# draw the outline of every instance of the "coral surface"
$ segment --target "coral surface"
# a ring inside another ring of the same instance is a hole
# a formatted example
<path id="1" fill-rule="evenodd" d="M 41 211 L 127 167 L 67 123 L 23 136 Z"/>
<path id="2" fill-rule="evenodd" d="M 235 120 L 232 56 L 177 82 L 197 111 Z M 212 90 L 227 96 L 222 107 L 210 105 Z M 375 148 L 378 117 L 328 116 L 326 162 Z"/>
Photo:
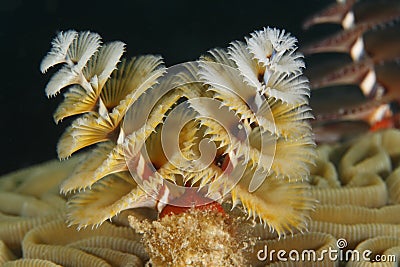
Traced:
<path id="1" fill-rule="evenodd" d="M 280 238 L 261 224 L 251 224 L 244 219 L 245 212 L 237 207 L 231 211 L 229 206 L 225 208 L 230 217 L 228 221 L 220 212 L 213 223 L 207 220 L 202 223 L 221 233 L 220 238 L 232 243 L 238 250 L 234 257 L 224 259 L 230 263 L 245 261 L 244 265 L 261 266 L 316 266 L 314 260 L 289 260 L 285 262 L 278 260 L 276 252 L 269 258 L 264 252 L 275 250 L 296 251 L 314 250 L 317 258 L 325 250 L 342 248 L 344 252 L 351 250 L 363 251 L 372 250 L 371 259 L 384 255 L 387 261 L 399 255 L 400 223 L 398 214 L 400 210 L 398 183 L 399 179 L 400 141 L 400 130 L 388 130 L 379 133 L 367 134 L 350 143 L 317 146 L 318 159 L 315 167 L 311 171 L 311 192 L 320 202 L 311 214 L 308 231 Z M 0 182 L 0 195 L 8 204 L 1 206 L 0 238 L 0 263 L 6 266 L 87 266 L 86 262 L 91 262 L 92 266 L 143 266 L 149 259 L 146 249 L 164 235 L 164 239 L 172 238 L 171 232 L 177 231 L 183 234 L 192 234 L 184 231 L 187 227 L 191 228 L 200 225 L 202 220 L 186 220 L 187 215 L 191 219 L 197 217 L 210 218 L 211 214 L 188 214 L 174 217 L 166 216 L 164 221 L 156 221 L 150 209 L 134 212 L 123 212 L 112 220 L 95 229 L 88 228 L 78 231 L 64 222 L 66 214 L 63 208 L 66 200 L 58 192 L 58 187 L 65 177 L 72 173 L 79 157 L 61 163 L 53 161 L 1 177 Z M 353 168 L 361 166 L 379 154 L 386 155 L 375 165 L 381 167 L 372 169 L 368 168 L 345 180 L 340 177 Z M 361 260 L 346 261 L 344 257 L 331 259 L 326 257 L 319 262 L 317 266 L 360 266 L 356 264 L 371 264 Z M 182 235 L 182 239 L 202 236 L 205 232 L 197 231 L 192 236 Z M 143 241 L 137 230 L 144 232 L 149 236 Z M 136 230 L 129 228 L 128 216 L 133 216 L 131 220 Z M 382 149 L 377 153 L 369 147 L 377 145 Z M 175 242 L 176 248 L 190 244 Z M 181 255 L 192 250 L 177 251 L 176 255 Z M 394 262 L 378 262 L 393 267 Z M 229 224 L 229 220 L 239 220 L 238 224 Z M 191 225 L 173 223 L 182 220 Z M 348 163 L 355 157 L 359 159 L 352 164 Z M 232 235 L 225 235 L 219 230 L 223 230 Z M 223 227 L 215 229 L 212 223 Z M 197 243 L 201 252 L 203 243 Z M 219 235 L 209 235 L 210 240 Z M 347 203 L 343 198 L 354 201 Z M 31 187 L 34 183 L 42 186 Z"/>

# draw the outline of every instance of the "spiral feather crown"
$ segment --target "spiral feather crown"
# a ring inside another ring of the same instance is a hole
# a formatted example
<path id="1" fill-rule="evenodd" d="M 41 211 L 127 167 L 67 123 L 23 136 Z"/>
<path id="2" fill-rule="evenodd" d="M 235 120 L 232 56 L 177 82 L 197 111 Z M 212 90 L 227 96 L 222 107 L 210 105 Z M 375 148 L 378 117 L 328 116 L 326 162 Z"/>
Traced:
<path id="1" fill-rule="evenodd" d="M 307 79 L 302 76 L 304 65 L 301 55 L 296 52 L 296 39 L 283 31 L 277 29 L 265 28 L 252 34 L 243 41 L 232 42 L 227 49 L 212 49 L 195 62 L 189 62 L 166 68 L 160 56 L 147 55 L 121 60 L 126 45 L 119 41 L 102 44 L 100 36 L 96 33 L 69 31 L 59 33 L 54 39 L 50 50 L 43 60 L 40 67 L 43 72 L 56 65 L 62 66 L 51 78 L 45 89 L 47 96 L 53 96 L 64 90 L 64 100 L 53 115 L 56 123 L 69 116 L 77 116 L 61 137 L 57 148 L 59 159 L 65 159 L 84 147 L 91 147 L 73 173 L 62 183 L 61 192 L 69 195 L 68 206 L 68 222 L 83 227 L 100 224 L 123 210 L 141 207 L 150 207 L 160 210 L 167 204 L 180 196 L 185 189 L 193 188 L 208 198 L 221 202 L 227 201 L 240 206 L 250 217 L 257 218 L 280 235 L 306 228 L 307 211 L 314 207 L 314 200 L 309 196 L 307 180 L 309 169 L 315 158 L 314 145 L 309 121 L 312 117 L 308 103 L 310 92 Z"/>

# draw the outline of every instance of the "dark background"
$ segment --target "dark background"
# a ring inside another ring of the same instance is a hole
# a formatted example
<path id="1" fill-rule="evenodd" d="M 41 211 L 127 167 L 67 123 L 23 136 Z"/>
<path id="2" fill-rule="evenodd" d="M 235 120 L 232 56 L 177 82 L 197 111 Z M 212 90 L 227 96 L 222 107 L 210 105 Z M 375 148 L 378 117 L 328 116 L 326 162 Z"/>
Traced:
<path id="1" fill-rule="evenodd" d="M 58 139 L 70 120 L 65 121 L 58 125 L 54 123 L 52 115 L 61 99 L 61 95 L 52 99 L 47 99 L 44 93 L 44 88 L 51 75 L 42 75 L 39 70 L 40 61 L 50 48 L 50 43 L 58 31 L 71 29 L 80 30 L 90 30 L 101 35 L 104 42 L 120 40 L 127 44 L 126 57 L 142 54 L 159 54 L 163 56 L 167 66 L 186 61 L 197 59 L 201 54 L 214 47 L 225 47 L 233 40 L 241 40 L 250 33 L 265 26 L 277 27 L 289 31 L 298 38 L 300 44 L 307 42 L 312 33 L 301 31 L 301 23 L 307 17 L 333 1 L 327 0 L 300 0 L 224 1 L 215 0 L 197 1 L 69 1 L 46 0 L 1 0 L 0 7 L 1 84 L 0 91 L 1 121 L 1 141 L 0 174 L 4 174 L 14 170 L 47 160 L 56 158 L 56 145 Z"/>

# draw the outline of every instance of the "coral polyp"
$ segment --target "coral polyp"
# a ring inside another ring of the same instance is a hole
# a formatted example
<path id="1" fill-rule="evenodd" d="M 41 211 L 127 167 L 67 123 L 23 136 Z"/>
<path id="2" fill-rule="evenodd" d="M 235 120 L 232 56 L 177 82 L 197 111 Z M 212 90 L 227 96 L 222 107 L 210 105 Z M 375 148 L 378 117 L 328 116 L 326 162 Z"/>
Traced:
<path id="1" fill-rule="evenodd" d="M 267 28 L 252 34 L 245 42 L 234 41 L 227 49 L 213 49 L 196 61 L 166 68 L 159 56 L 147 55 L 121 60 L 126 45 L 119 41 L 101 44 L 100 36 L 94 33 L 69 31 L 59 33 L 52 43 L 52 48 L 40 65 L 43 72 L 57 64 L 63 64 L 60 70 L 54 74 L 46 88 L 47 96 L 53 96 L 65 89 L 64 100 L 53 115 L 57 122 L 68 116 L 78 116 L 61 136 L 57 151 L 61 160 L 86 147 L 91 149 L 75 170 L 61 185 L 61 192 L 70 196 L 67 205 L 68 222 L 82 227 L 101 224 L 124 210 L 147 206 L 161 212 L 166 205 L 176 202 L 188 207 L 207 204 L 206 202 L 231 202 L 235 208 L 239 204 L 250 217 L 257 218 L 280 235 L 297 230 L 305 230 L 308 211 L 313 208 L 314 201 L 308 194 L 307 177 L 315 156 L 311 130 L 308 120 L 312 118 L 308 104 L 309 93 L 308 80 L 301 75 L 304 65 L 301 55 L 296 52 L 296 39 L 283 31 Z M 178 201 L 190 189 L 196 190 L 194 201 Z"/>

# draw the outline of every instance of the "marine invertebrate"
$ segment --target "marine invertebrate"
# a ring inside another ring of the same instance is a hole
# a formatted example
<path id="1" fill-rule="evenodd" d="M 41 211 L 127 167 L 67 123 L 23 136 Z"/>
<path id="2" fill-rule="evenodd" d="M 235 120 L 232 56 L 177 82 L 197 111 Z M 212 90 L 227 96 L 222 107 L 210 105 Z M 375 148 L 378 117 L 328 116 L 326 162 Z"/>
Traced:
<path id="1" fill-rule="evenodd" d="M 375 208 L 366 207 L 360 202 L 355 202 L 351 205 L 333 204 L 338 202 L 333 198 L 325 204 L 317 205 L 315 211 L 310 213 L 309 232 L 305 233 L 293 230 L 294 236 L 279 238 L 276 232 L 272 233 L 261 224 L 252 225 L 243 218 L 239 227 L 245 227 L 246 236 L 254 239 L 256 246 L 250 245 L 249 250 L 243 250 L 244 261 L 255 266 L 266 264 L 256 258 L 258 249 L 262 249 L 265 244 L 270 248 L 283 248 L 286 252 L 294 248 L 299 250 L 306 249 L 312 249 L 318 252 L 327 247 L 336 248 L 336 238 L 347 238 L 347 249 L 354 249 L 365 240 L 365 246 L 370 246 L 368 242 L 377 239 L 385 240 L 387 235 L 392 235 L 390 239 L 398 240 L 398 216 L 393 216 L 399 209 L 398 205 L 390 205 L 388 193 L 390 188 L 383 186 L 381 190 L 386 190 L 386 199 L 380 200 L 380 206 Z M 21 243 L 23 238 L 28 236 L 25 248 L 34 247 L 49 246 L 54 252 L 54 260 L 62 248 L 72 248 L 90 258 L 102 262 L 106 261 L 112 265 L 126 258 L 126 251 L 131 251 L 140 258 L 145 259 L 144 254 L 136 254 L 136 249 L 144 252 L 144 246 L 140 243 L 138 235 L 128 228 L 121 229 L 123 236 L 107 231 L 103 232 L 105 228 L 116 229 L 116 224 L 128 225 L 124 222 L 128 214 L 123 212 L 111 221 L 114 225 L 107 223 L 94 232 L 87 228 L 81 233 L 76 233 L 74 228 L 68 228 L 63 221 L 63 212 L 52 215 L 56 216 L 41 223 L 29 224 L 23 234 L 11 244 L 9 240 L 18 230 L 8 228 L 1 237 L 4 245 L 0 251 L 0 259 L 5 261 L 5 266 L 19 266 L 16 264 L 48 264 L 44 266 L 57 266 L 48 256 L 39 254 L 27 258 Z M 362 175 L 357 174 L 343 187 L 339 170 L 339 164 L 348 151 L 354 151 L 353 146 L 368 145 L 364 142 L 365 138 L 374 140 L 389 155 L 393 165 L 387 176 L 380 175 L 380 183 L 388 183 L 390 177 L 398 167 L 399 146 L 395 145 L 400 141 L 400 131 L 393 129 L 367 135 L 349 144 L 322 145 L 317 148 L 318 159 L 315 168 L 311 168 L 311 176 L 316 175 L 322 180 L 328 175 L 329 183 L 311 184 L 312 191 L 322 191 L 320 201 L 324 199 L 323 193 L 329 195 L 329 188 L 338 192 L 342 191 L 353 190 L 352 194 L 362 192 L 350 182 L 354 179 L 361 181 L 357 177 L 373 177 L 377 178 L 377 174 L 369 172 Z M 36 167 L 27 171 L 23 171 L 4 177 L 0 180 L 4 185 L 3 189 L 8 188 L 7 193 L 17 194 L 18 187 L 25 188 L 24 182 L 30 183 L 34 180 L 39 183 L 43 183 L 53 177 L 60 183 L 61 178 L 57 177 L 57 173 L 73 173 L 69 160 L 61 163 L 53 162 L 45 164 L 46 168 Z M 69 235 L 64 235 L 63 244 L 46 234 L 44 240 L 41 236 L 44 232 L 55 231 L 55 236 L 58 231 L 71 231 Z M 9 214 L 2 214 L 2 218 L 7 218 L 2 224 L 15 225 L 22 217 Z M 39 209 L 33 209 L 26 219 L 35 220 L 47 218 Z M 396 255 L 396 247 L 382 243 L 382 248 L 388 249 L 384 252 L 388 255 Z M 274 261 L 269 265 L 276 266 L 294 266 L 300 263 Z M 232 219 L 242 215 L 240 209 L 234 209 L 228 213 Z M 361 197 L 368 200 L 372 194 L 366 190 Z M 322 266 L 331 266 L 338 263 L 327 260 Z M 307 261 L 300 264 L 311 267 L 315 262 Z M 169 220 L 177 219 L 188 214 L 182 214 Z M 226 210 L 230 210 L 232 206 L 224 204 Z M 320 171 L 329 165 L 328 172 Z M 221 220 L 225 215 L 216 212 Z M 135 216 L 135 222 L 142 221 L 139 217 Z M 343 198 L 343 193 L 338 193 L 339 198 Z M 51 194 L 57 194 L 50 188 Z M 377 233 L 383 234 L 377 238 Z M 49 192 L 42 192 L 46 196 Z M 335 179 L 341 182 L 336 184 Z M 38 195 L 38 200 L 42 197 Z M 351 263 L 347 262 L 342 265 Z"/>
<path id="2" fill-rule="evenodd" d="M 0 241 L 0 264 L 2 264 L 2 265 L 6 262 L 11 261 L 16 259 L 16 257 L 11 251 L 5 244 L 3 241 Z"/>
<path id="3" fill-rule="evenodd" d="M 388 195 L 384 181 L 377 175 L 373 173 L 360 173 L 355 175 L 351 181 L 344 186 L 339 188 L 312 188 L 311 193 L 322 204 L 330 204 L 343 205 L 347 204 L 370 207 L 380 207 L 386 203 Z"/>
<path id="4" fill-rule="evenodd" d="M 346 184 L 356 175 L 364 173 L 374 173 L 379 174 L 384 177 L 392 170 L 391 161 L 389 156 L 385 151 L 380 145 L 381 141 L 379 135 L 368 135 L 363 138 L 359 140 L 349 148 L 343 156 L 340 162 L 339 169 L 340 174 L 342 182 Z"/>
<path id="5" fill-rule="evenodd" d="M 366 52 L 363 36 L 366 32 L 378 26 L 382 27 L 398 19 L 400 15 L 400 7 L 397 1 L 387 1 L 379 4 L 377 0 L 375 4 L 367 3 L 367 1 L 360 1 L 360 4 L 350 0 L 351 1 L 344 1 L 335 5 L 338 8 L 328 8 L 332 13 L 336 13 L 337 16 L 333 16 L 330 18 L 314 19 L 324 17 L 324 11 L 313 16 L 313 21 L 316 23 L 309 24 L 310 20 L 305 21 L 304 26 L 309 26 L 319 23 L 337 23 L 342 24 L 343 30 L 336 33 L 320 41 L 307 46 L 302 49 L 305 54 L 309 54 L 327 52 L 344 52 L 349 54 L 356 61 L 360 60 Z M 353 9 L 363 9 L 363 13 Z"/>
<path id="6" fill-rule="evenodd" d="M 332 23 L 341 24 L 344 29 L 351 27 L 354 23 L 354 16 L 353 7 L 357 0 L 347 0 L 345 1 L 337 1 L 316 14 L 315 14 L 303 22 L 303 29 L 307 29 L 314 25 L 322 23 Z"/>
<path id="7" fill-rule="evenodd" d="M 399 140 L 399 131 L 391 129 L 374 133 L 368 133 L 348 144 L 335 145 L 329 148 L 325 145 L 319 153 L 324 160 L 317 161 L 318 164 L 329 162 L 333 165 L 341 186 L 328 186 L 333 183 L 326 183 L 324 187 L 312 186 L 312 193 L 320 201 L 321 205 L 316 207 L 315 211 L 311 214 L 310 231 L 329 233 L 337 238 L 345 238 L 347 242 L 346 249 L 353 249 L 361 242 L 379 236 L 385 236 L 398 237 L 399 230 L 397 217 L 393 216 L 399 207 L 391 196 L 391 191 L 398 190 L 391 177 L 396 177 L 399 151 L 396 145 Z M 363 169 L 353 170 L 355 162 L 361 166 L 377 155 L 372 147 L 379 147 L 382 160 L 375 160 L 373 164 L 376 168 L 370 168 L 371 163 Z M 372 193 L 369 189 L 357 188 L 357 184 L 366 182 L 371 178 L 377 182 L 376 192 Z M 324 179 L 323 172 L 316 172 L 320 179 Z M 351 197 L 345 196 L 351 190 Z M 319 167 L 312 170 L 318 171 Z"/>
<path id="8" fill-rule="evenodd" d="M 391 203 L 394 204 L 396 204 L 400 203 L 400 169 L 398 166 L 387 178 L 386 182 L 388 187 L 390 204 Z"/>
<path id="9" fill-rule="evenodd" d="M 95 230 L 87 229 L 79 232 L 72 228 L 68 228 L 65 222 L 65 207 L 66 201 L 59 194 L 58 189 L 62 180 L 72 172 L 75 161 L 75 158 L 69 162 L 61 162 L 53 161 L 8 175 L 0 179 L 3 185 L 1 194 L 3 198 L 8 197 L 7 201 L 2 201 L 6 206 L 1 208 L 0 239 L 0 261 L 3 266 L 58 266 L 72 264 L 76 266 L 115 266 L 126 264 L 133 264 L 133 266 L 142 266 L 148 257 L 140 241 L 140 237 L 128 226 L 105 224 Z M 40 184 L 44 184 L 43 188 L 32 187 L 33 190 L 29 196 L 29 191 L 19 192 L 22 188 L 26 189 L 34 181 Z M 51 187 L 46 187 L 47 182 Z M 57 190 L 53 190 L 53 185 Z"/>
<path id="10" fill-rule="evenodd" d="M 26 266 L 31 266 L 50 267 L 60 267 L 61 265 L 56 264 L 50 261 L 38 259 L 17 259 L 19 260 L 11 261 L 7 261 L 3 266 L 7 267 Z"/>
<path id="11" fill-rule="evenodd" d="M 58 188 L 60 181 L 66 177 L 76 163 L 75 159 L 67 163 L 61 164 L 56 161 L 49 162 L 40 167 L 37 166 L 18 171 L 1 179 L 1 189 L 0 194 L 4 205 L 0 209 L 0 215 L 1 219 L 0 226 L 0 238 L 9 249 L 18 256 L 21 252 L 21 243 L 26 233 L 34 227 L 61 217 L 64 211 L 65 201 L 62 197 L 58 195 Z M 26 189 L 30 186 L 31 190 Z M 34 181 L 35 185 L 31 186 Z"/>
<path id="12" fill-rule="evenodd" d="M 368 208 L 355 205 L 344 205 L 337 206 L 333 205 L 323 205 L 317 206 L 316 210 L 310 215 L 313 220 L 318 221 L 323 221 L 327 222 L 348 224 L 363 223 L 377 223 L 394 224 L 398 224 L 400 220 L 397 216 L 391 216 L 391 214 L 395 214 L 400 210 L 400 205 L 396 205 L 382 206 L 381 208 L 375 209 Z"/>
<path id="13" fill-rule="evenodd" d="M 343 29 L 323 39 L 301 48 L 306 55 L 311 55 L 309 65 L 311 70 L 308 74 L 311 82 L 311 88 L 316 90 L 311 104 L 316 115 L 316 119 L 313 123 L 317 133 L 317 141 L 328 141 L 327 132 L 336 129 L 337 135 L 330 134 L 330 140 L 347 137 L 341 124 L 351 125 L 353 135 L 363 133 L 369 127 L 374 130 L 381 128 L 397 127 L 399 123 L 397 114 L 398 96 L 396 88 L 399 84 L 397 78 L 400 69 L 396 60 L 399 56 L 399 27 L 397 22 L 400 15 L 400 7 L 397 1 L 386 0 L 388 1 L 340 1 L 305 22 L 305 28 L 316 24 L 329 23 L 342 24 Z M 325 102 L 330 97 L 335 97 L 337 101 Z M 346 99 L 342 98 L 345 93 Z"/>
<path id="14" fill-rule="evenodd" d="M 367 239 L 372 238 L 378 236 L 398 236 L 400 231 L 399 225 L 395 224 L 364 223 L 354 224 L 339 224 L 327 222 L 314 221 L 310 223 L 310 230 L 314 232 L 319 232 L 328 233 L 336 237 L 344 238 L 348 243 L 347 249 L 355 248 L 357 244 Z"/>
<path id="15" fill-rule="evenodd" d="M 122 62 L 114 71 L 124 48 L 121 42 L 113 42 L 100 47 L 100 37 L 95 33 L 69 31 L 58 35 L 53 42 L 51 50 L 41 63 L 41 70 L 45 71 L 51 66 L 60 63 L 65 64 L 51 79 L 46 88 L 47 95 L 54 95 L 66 86 L 71 86 L 55 115 L 56 121 L 67 116 L 83 113 L 82 117 L 75 119 L 60 139 L 58 146 L 59 158 L 65 158 L 83 147 L 100 143 L 62 185 L 62 193 L 85 189 L 68 200 L 69 222 L 80 227 L 100 223 L 126 209 L 144 206 L 156 207 L 160 210 L 173 199 L 180 195 L 167 181 L 183 186 L 198 186 L 205 188 L 207 196 L 221 201 L 231 194 L 235 205 L 240 202 L 252 216 L 256 217 L 281 234 L 294 228 L 304 228 L 305 212 L 312 207 L 312 200 L 304 195 L 308 187 L 304 183 L 308 173 L 308 166 L 313 160 L 313 143 L 307 119 L 312 118 L 307 107 L 309 92 L 306 80 L 301 76 L 303 65 L 300 55 L 296 53 L 295 39 L 283 31 L 268 28 L 255 33 L 243 43 L 235 42 L 226 50 L 213 50 L 196 63 L 183 65 L 184 69 L 174 74 L 174 68 L 165 69 L 159 57 L 145 56 Z M 214 141 L 219 147 L 209 164 L 194 160 L 201 168 L 187 161 L 200 156 L 205 151 L 198 140 L 205 137 Z M 171 153 L 158 147 L 164 140 L 172 140 L 179 135 L 178 146 L 180 151 Z M 185 120 L 180 132 L 175 136 L 167 131 L 168 125 L 174 125 Z M 236 181 L 232 176 L 247 163 L 249 170 L 241 169 L 246 174 Z M 266 192 L 293 192 L 293 194 L 276 194 L 274 198 L 266 196 Z M 178 100 L 189 105 L 176 105 L 170 110 Z M 291 213 L 286 213 L 284 206 L 290 207 Z M 94 207 L 101 209 L 98 213 L 93 211 Z M 163 131 L 170 135 L 164 138 Z M 292 164 L 285 163 L 289 158 Z M 148 116 L 139 118 L 144 113 Z"/>
<path id="16" fill-rule="evenodd" d="M 118 227 L 107 223 L 96 229 L 83 229 L 80 231 L 67 227 L 63 219 L 59 219 L 35 228 L 26 235 L 22 243 L 25 258 L 43 258 L 59 264 L 75 266 L 79 265 L 94 266 L 113 266 L 129 263 L 138 266 L 142 266 L 142 260 L 146 260 L 147 256 L 142 246 L 138 244 L 139 240 L 138 236 L 133 233 L 133 230 L 127 227 Z M 57 238 L 53 238 L 56 234 Z"/>
<path id="17" fill-rule="evenodd" d="M 200 211 L 191 209 L 191 205 L 207 206 L 210 201 L 213 207 L 222 208 L 215 201 L 231 201 L 234 207 L 243 207 L 250 217 L 258 217 L 276 231 L 270 234 L 262 225 L 256 225 L 256 236 L 274 240 L 258 242 L 259 247 L 267 243 L 283 249 L 321 249 L 335 246 L 336 238 L 348 236 L 352 246 L 366 237 L 375 236 L 374 229 L 382 233 L 397 233 L 394 218 L 379 218 L 384 212 L 370 208 L 355 209 L 358 205 L 380 207 L 388 204 L 388 191 L 385 186 L 393 179 L 386 178 L 398 161 L 396 148 L 398 133 L 394 131 L 367 136 L 373 140 L 372 150 L 368 141 L 320 148 L 316 165 L 312 169 L 312 194 L 322 203 L 342 204 L 350 196 L 360 195 L 349 209 L 339 206 L 336 215 L 356 210 L 374 218 L 339 221 L 317 214 L 327 206 L 318 206 L 313 218 L 311 231 L 322 229 L 335 235 L 311 233 L 299 234 L 304 228 L 307 212 L 313 205 L 313 197 L 308 195 L 309 185 L 303 181 L 308 175 L 308 165 L 314 156 L 310 149 L 313 145 L 306 120 L 311 118 L 307 104 L 307 85 L 300 75 L 304 63 L 293 47 L 280 50 L 279 44 L 271 41 L 271 51 L 267 41 L 274 38 L 284 40 L 286 35 L 267 28 L 251 36 L 244 42 L 235 42 L 227 49 L 213 49 L 199 61 L 187 65 L 172 78 L 156 57 L 151 56 L 122 61 L 119 65 L 105 63 L 119 61 L 122 43 L 99 45 L 99 38 L 96 34 L 70 32 L 59 39 L 72 40 L 70 45 L 59 45 L 62 56 L 44 62 L 65 62 L 64 72 L 57 76 L 64 84 L 77 83 L 68 85 L 65 102 L 56 110 L 55 120 L 59 121 L 66 116 L 85 114 L 73 123 L 60 142 L 59 152 L 61 159 L 85 146 L 93 145 L 91 151 L 80 159 L 81 163 L 60 186 L 68 198 L 68 221 L 82 226 L 101 223 L 112 216 L 113 225 L 105 222 L 94 231 L 83 229 L 76 233 L 74 228 L 67 228 L 59 216 L 42 226 L 32 225 L 22 234 L 27 238 L 22 251 L 33 258 L 44 257 L 39 248 L 44 248 L 55 252 L 47 255 L 48 260 L 26 259 L 6 263 L 10 265 L 25 262 L 56 265 L 49 261 L 60 261 L 60 251 L 72 251 L 100 264 L 118 265 L 129 259 L 139 264 L 138 257 L 126 254 L 139 241 L 131 229 L 124 228 L 123 233 L 133 239 L 119 237 L 118 233 L 103 231 L 120 223 L 126 224 L 126 214 L 132 212 L 131 208 L 146 206 L 161 210 L 165 220 L 183 218 Z M 177 142 L 183 159 L 177 154 L 164 152 L 159 148 L 163 141 L 162 130 L 167 130 L 167 125 L 181 126 L 178 120 L 189 121 L 180 130 Z M 56 199 L 64 204 L 64 199 L 58 199 L 54 191 L 62 177 L 57 177 L 48 188 L 38 186 L 34 193 L 35 204 L 48 206 L 48 199 Z M 200 142 L 206 136 L 217 144 L 216 154 L 208 165 L 196 160 L 205 152 Z M 43 177 L 37 177 L 19 187 L 12 181 L 3 183 L 17 192 L 7 192 L 3 196 L 21 198 L 21 194 L 29 193 L 28 184 L 40 184 Z M 69 235 L 61 244 L 55 244 L 53 240 L 41 234 L 55 230 Z M 182 204 L 187 213 L 169 216 L 165 203 L 169 208 L 174 204 Z M 375 151 L 380 157 L 383 168 L 373 168 L 366 163 Z M 97 47 L 97 51 L 73 53 L 77 46 L 85 42 Z M 246 164 L 239 181 L 226 178 L 242 163 Z M 217 125 L 222 121 L 213 111 L 223 112 L 233 110 L 227 124 Z M 148 64 L 153 66 L 144 80 L 136 75 Z M 206 218 L 224 218 L 220 213 L 205 210 Z M 358 236 L 343 235 L 347 229 L 361 231 Z M 149 106 L 148 117 L 141 119 L 142 106 Z M 40 210 L 35 207 L 28 214 L 43 218 Z M 286 232 L 297 233 L 292 237 L 276 239 Z M 88 71 L 98 63 L 103 66 L 95 71 Z M 291 166 L 281 159 L 287 158 L 296 163 Z M 152 199 L 147 196 L 153 194 L 166 199 Z M 7 255 L 7 262 L 21 256 Z M 276 161 L 271 160 L 271 150 L 276 154 Z M 201 191 L 186 198 L 188 192 L 195 193 L 200 187 Z M 394 182 L 389 189 L 397 190 L 398 186 Z M 188 164 L 185 160 L 195 161 L 200 165 Z M 216 109 L 213 103 L 217 103 L 223 107 Z M 112 95 L 116 87 L 119 96 Z M 115 217 L 118 211 L 129 209 Z M 254 259 L 254 265 L 263 263 Z M 361 179 L 360 170 L 366 171 Z M 336 262 L 326 262 L 326 267 Z M 226 209 L 229 216 L 236 216 Z M 163 180 L 172 181 L 171 186 Z M 297 263 L 282 263 L 289 266 Z M 275 261 L 272 266 L 282 264 Z M 360 159 L 367 160 L 359 164 Z"/>
<path id="18" fill-rule="evenodd" d="M 100 37 L 95 33 L 69 31 L 59 33 L 52 43 L 52 48 L 41 64 L 42 71 L 61 63 L 62 67 L 50 80 L 46 88 L 47 95 L 52 96 L 68 86 L 64 101 L 54 115 L 56 122 L 68 116 L 84 114 L 73 122 L 60 139 L 57 150 L 61 160 L 86 146 L 97 145 L 61 185 L 61 192 L 71 194 L 67 203 L 67 216 L 70 224 L 77 224 L 79 229 L 93 224 L 98 226 L 124 210 L 142 207 L 173 211 L 172 206 L 194 207 L 205 206 L 212 214 L 223 209 L 217 202 L 231 201 L 234 207 L 240 204 L 253 220 L 258 219 L 279 235 L 306 228 L 307 212 L 314 206 L 314 200 L 307 195 L 309 167 L 314 159 L 314 145 L 308 119 L 312 118 L 308 105 L 309 89 L 306 79 L 302 76 L 303 62 L 296 50 L 296 39 L 283 31 L 267 28 L 252 34 L 245 42 L 233 42 L 228 49 L 215 49 L 195 62 L 165 68 L 160 57 L 146 55 L 118 63 L 125 47 L 120 41 L 100 45 Z M 154 245 L 148 247 L 150 255 L 157 255 Z M 164 253 L 162 259 L 175 260 Z M 161 261 L 154 256 L 154 262 Z M 181 262 L 186 262 L 186 254 Z M 218 215 L 213 217 L 218 222 Z"/>
<path id="19" fill-rule="evenodd" d="M 307 29 L 315 25 L 320 24 L 328 23 L 341 25 L 345 29 L 352 28 L 357 23 L 363 23 L 370 22 L 377 23 L 379 20 L 396 17 L 399 13 L 399 9 L 398 2 L 393 0 L 375 1 L 369 1 L 339 0 L 328 6 L 322 10 L 311 16 L 303 22 L 303 29 Z"/>

